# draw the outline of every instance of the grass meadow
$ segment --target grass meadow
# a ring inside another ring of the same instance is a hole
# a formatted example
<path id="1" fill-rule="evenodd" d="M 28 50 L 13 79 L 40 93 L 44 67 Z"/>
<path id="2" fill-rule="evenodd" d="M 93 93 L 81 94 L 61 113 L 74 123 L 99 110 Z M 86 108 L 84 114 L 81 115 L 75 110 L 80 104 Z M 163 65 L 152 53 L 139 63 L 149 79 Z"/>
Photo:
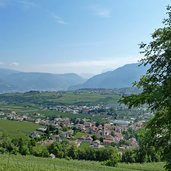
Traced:
<path id="1" fill-rule="evenodd" d="M 104 166 L 100 163 L 99 162 L 83 161 L 72 160 L 58 159 L 44 158 L 40 158 L 29 156 L 24 156 L 4 155 L 0 155 L 0 171 L 164 171 L 163 167 L 164 163 L 155 163 L 135 164 L 119 164 L 116 168 Z"/>
<path id="2" fill-rule="evenodd" d="M 17 121 L 5 120 L 0 120 L 0 132 L 1 134 L 4 133 L 8 135 L 8 136 L 12 138 L 16 138 L 26 136 L 30 135 L 30 133 L 36 130 L 38 128 L 43 126 L 40 126 L 40 125 L 29 122 L 21 122 Z"/>

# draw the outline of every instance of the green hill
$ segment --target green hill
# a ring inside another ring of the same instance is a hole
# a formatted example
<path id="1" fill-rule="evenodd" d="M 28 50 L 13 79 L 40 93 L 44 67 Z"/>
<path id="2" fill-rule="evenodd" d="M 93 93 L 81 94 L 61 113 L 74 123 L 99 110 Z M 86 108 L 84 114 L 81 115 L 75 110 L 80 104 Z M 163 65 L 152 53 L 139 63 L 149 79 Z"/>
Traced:
<path id="1" fill-rule="evenodd" d="M 98 162 L 80 161 L 74 160 L 54 159 L 48 158 L 50 159 L 43 158 L 39 158 L 28 156 L 0 155 L 0 171 L 164 171 L 163 167 L 164 163 L 156 163 L 136 164 L 119 164 L 118 167 L 112 168 L 114 167 L 109 167 L 101 165 L 102 164 Z"/>
<path id="2" fill-rule="evenodd" d="M 16 121 L 4 120 L 0 120 L 0 132 L 1 134 L 4 133 L 8 135 L 8 136 L 12 138 L 17 137 L 21 137 L 31 135 L 29 134 L 37 129 L 37 128 L 41 127 L 40 125 L 29 122 L 20 122 Z"/>

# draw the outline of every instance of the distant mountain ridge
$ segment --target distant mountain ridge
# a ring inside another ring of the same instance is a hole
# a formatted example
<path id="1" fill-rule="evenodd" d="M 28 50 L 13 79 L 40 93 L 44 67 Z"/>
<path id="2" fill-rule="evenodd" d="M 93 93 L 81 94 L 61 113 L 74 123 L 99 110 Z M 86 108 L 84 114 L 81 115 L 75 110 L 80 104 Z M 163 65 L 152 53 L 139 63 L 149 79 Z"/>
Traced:
<path id="1" fill-rule="evenodd" d="M 104 88 L 109 89 L 118 88 L 122 88 L 131 87 L 133 82 L 136 81 L 138 81 L 143 74 L 147 71 L 148 67 L 140 66 L 139 67 L 139 63 L 135 63 L 131 64 L 127 64 L 112 71 L 109 71 L 92 77 L 82 84 L 75 86 L 70 87 L 69 89 L 72 90 L 80 89 L 85 88 Z"/>
<path id="2" fill-rule="evenodd" d="M 5 69 L 0 68 L 0 93 L 13 92 L 24 92 L 33 90 L 42 91 L 51 91 L 70 90 L 74 90 L 88 88 L 103 88 L 107 89 L 122 88 L 132 87 L 132 82 L 139 80 L 140 76 L 144 74 L 147 70 L 148 67 L 141 66 L 140 67 L 138 63 L 134 63 L 132 64 L 128 64 L 111 71 L 96 75 L 87 80 L 87 81 L 78 75 L 73 73 L 63 74 L 40 73 L 38 72 L 22 72 L 13 70 Z"/>
<path id="3" fill-rule="evenodd" d="M 13 92 L 23 92 L 32 90 L 47 91 L 51 91 L 66 90 L 71 86 L 83 83 L 85 80 L 76 74 L 72 73 L 64 74 L 52 74 L 48 73 L 28 72 L 23 72 L 6 69 L 2 69 L 1 67 L 0 72 L 0 93 Z"/>

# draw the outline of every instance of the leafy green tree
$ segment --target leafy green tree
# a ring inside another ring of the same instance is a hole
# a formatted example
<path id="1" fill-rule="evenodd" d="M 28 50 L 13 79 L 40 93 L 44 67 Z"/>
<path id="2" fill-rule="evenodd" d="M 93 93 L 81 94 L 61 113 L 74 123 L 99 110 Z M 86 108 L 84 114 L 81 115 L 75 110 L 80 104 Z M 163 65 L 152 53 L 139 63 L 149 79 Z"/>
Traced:
<path id="1" fill-rule="evenodd" d="M 28 155 L 30 153 L 29 150 L 29 149 L 27 145 L 22 145 L 19 149 L 20 154 L 24 155 Z"/>
<path id="2" fill-rule="evenodd" d="M 122 155 L 122 162 L 131 163 L 136 162 L 136 155 L 135 150 L 127 149 L 129 150 L 124 151 L 124 153 Z"/>
<path id="3" fill-rule="evenodd" d="M 111 150 L 111 154 L 110 152 L 108 158 L 104 163 L 106 166 L 116 167 L 120 159 L 120 155 L 119 157 L 117 150 L 114 148 L 110 147 L 109 149 Z"/>
<path id="4" fill-rule="evenodd" d="M 12 151 L 12 147 L 11 140 L 10 138 L 5 136 L 6 135 L 2 135 L 1 139 L 0 140 L 0 146 L 2 147 L 2 151 L 3 153 Z"/>
<path id="5" fill-rule="evenodd" d="M 103 139 L 105 138 L 101 137 L 99 138 L 100 142 L 103 142 L 105 140 Z"/>
<path id="6" fill-rule="evenodd" d="M 97 136 L 94 134 L 90 137 L 92 137 L 93 141 L 97 140 Z"/>
<path id="7" fill-rule="evenodd" d="M 37 144 L 35 145 L 37 146 L 33 146 L 32 149 L 32 154 L 39 157 L 48 157 L 49 155 L 49 153 L 47 147 L 45 145 Z"/>
<path id="8" fill-rule="evenodd" d="M 118 146 L 129 146 L 130 144 L 131 143 L 127 140 L 122 139 L 124 140 L 120 140 L 118 144 Z"/>
<path id="9" fill-rule="evenodd" d="M 73 159 L 77 159 L 78 157 L 78 150 L 76 146 L 74 145 L 73 145 L 69 148 L 68 152 L 68 156 L 72 158 Z"/>
<path id="10" fill-rule="evenodd" d="M 130 108 L 147 104 L 149 108 L 154 115 L 154 116 L 147 126 L 150 130 L 151 143 L 158 149 L 163 148 L 164 151 L 163 156 L 167 163 L 165 167 L 168 171 L 171 171 L 171 129 L 171 6 L 167 6 L 167 12 L 168 18 L 164 19 L 163 23 L 163 27 L 156 29 L 152 35 L 152 40 L 149 44 L 141 43 L 140 46 L 141 52 L 144 56 L 141 61 L 141 65 L 149 66 L 149 68 L 144 76 L 142 76 L 139 82 L 135 82 L 134 85 L 142 89 L 141 93 L 136 95 L 132 95 L 127 97 L 123 97 L 121 101 L 128 105 Z"/>
<path id="11" fill-rule="evenodd" d="M 67 154 L 69 146 L 67 142 L 65 141 L 61 142 L 63 143 L 57 142 L 55 142 L 50 145 L 48 149 L 49 151 L 49 153 L 53 153 L 56 157 L 60 158 L 64 158 L 67 157 Z"/>
<path id="12" fill-rule="evenodd" d="M 26 138 L 22 137 L 24 138 L 14 139 L 13 138 L 12 143 L 16 146 L 18 147 L 19 151 L 20 154 L 24 155 L 28 155 L 30 153 L 28 145 L 29 144 L 29 140 L 30 139 Z"/>
<path id="13" fill-rule="evenodd" d="M 137 137 L 137 142 L 138 140 L 139 147 L 136 151 L 136 162 L 141 162 L 139 163 L 146 162 L 156 162 L 161 161 L 161 158 L 162 150 L 159 150 L 159 148 L 156 152 L 156 149 L 154 145 L 153 146 L 153 142 L 149 143 L 151 140 L 151 130 L 149 129 L 142 129 L 140 130 L 139 130 L 136 137 Z"/>
<path id="14" fill-rule="evenodd" d="M 117 156 L 113 156 L 108 160 L 103 163 L 107 166 L 116 167 L 118 163 L 118 159 L 119 160 Z"/>
<path id="15" fill-rule="evenodd" d="M 135 137 L 136 133 L 137 132 L 133 129 L 132 128 L 128 128 L 128 130 L 127 131 L 123 131 L 122 134 L 124 135 L 124 139 L 128 140 L 129 139 Z"/>
<path id="16" fill-rule="evenodd" d="M 49 135 L 51 133 L 56 131 L 56 128 L 54 126 L 50 125 L 49 125 L 46 130 L 45 133 Z"/>
<path id="17" fill-rule="evenodd" d="M 101 124 L 100 123 L 98 120 L 96 123 L 96 127 L 97 127 Z"/>
<path id="18" fill-rule="evenodd" d="M 109 160 L 114 156 L 118 156 L 118 151 L 115 147 L 109 146 L 107 147 L 98 149 L 96 156 L 97 160 L 100 161 L 105 161 Z"/>

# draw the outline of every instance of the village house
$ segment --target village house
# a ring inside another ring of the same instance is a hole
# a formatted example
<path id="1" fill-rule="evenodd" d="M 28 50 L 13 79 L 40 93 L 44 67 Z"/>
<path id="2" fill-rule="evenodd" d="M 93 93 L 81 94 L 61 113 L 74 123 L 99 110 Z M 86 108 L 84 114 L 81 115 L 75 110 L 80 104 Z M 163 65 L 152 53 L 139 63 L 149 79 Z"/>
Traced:
<path id="1" fill-rule="evenodd" d="M 35 131 L 33 131 L 30 135 L 31 138 L 40 138 L 41 137 L 40 134 Z"/>
<path id="2" fill-rule="evenodd" d="M 106 136 L 103 141 L 103 144 L 105 145 L 112 144 L 110 143 L 114 142 L 114 137 L 109 135 L 110 136 Z"/>
<path id="3" fill-rule="evenodd" d="M 96 141 L 93 141 L 92 147 L 97 148 L 99 148 L 104 147 L 100 144 L 102 143 L 98 140 L 94 140 Z"/>

